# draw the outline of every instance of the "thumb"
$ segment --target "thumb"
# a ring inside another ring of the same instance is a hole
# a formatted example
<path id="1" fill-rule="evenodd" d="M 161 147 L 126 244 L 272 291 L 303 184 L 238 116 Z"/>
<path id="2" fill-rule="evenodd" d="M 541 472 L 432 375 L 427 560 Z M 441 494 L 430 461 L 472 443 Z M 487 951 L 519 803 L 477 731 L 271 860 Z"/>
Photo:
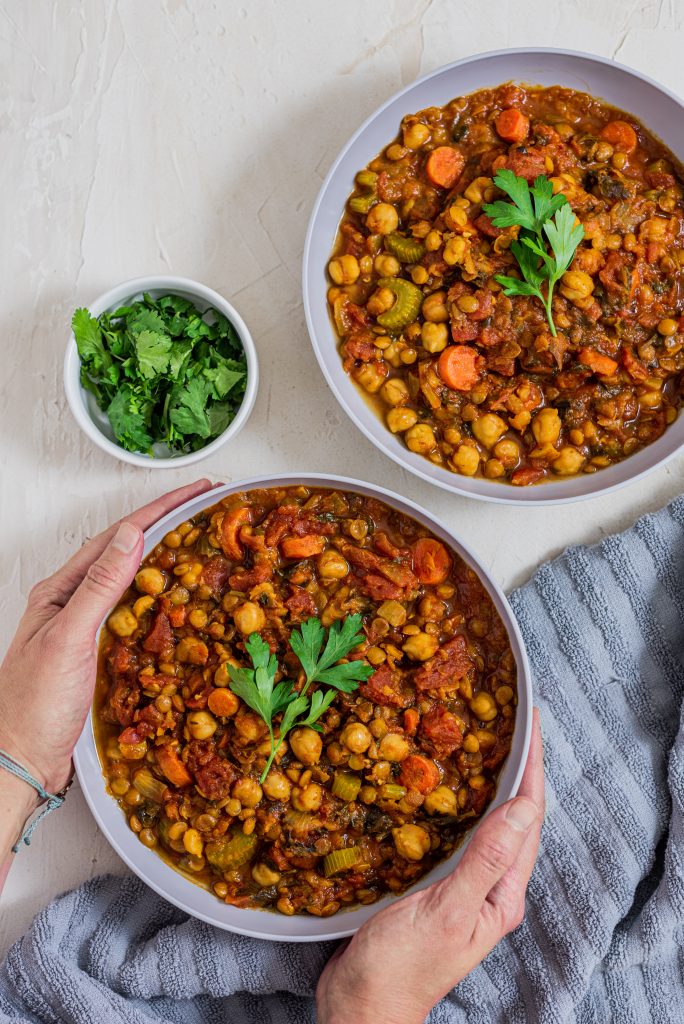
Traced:
<path id="1" fill-rule="evenodd" d="M 461 860 L 452 875 L 443 881 L 444 889 L 442 896 L 462 913 L 466 910 L 477 914 L 482 904 L 496 884 L 516 861 L 533 825 L 539 819 L 540 811 L 535 802 L 525 797 L 518 797 L 500 807 L 483 820 L 474 834 Z"/>
<path id="2" fill-rule="evenodd" d="M 98 559 L 90 565 L 82 581 L 73 594 L 65 609 L 66 616 L 72 620 L 77 631 L 94 634 L 107 613 L 120 598 L 133 579 L 139 566 L 143 546 L 141 530 L 131 522 L 127 521 L 122 523 Z"/>

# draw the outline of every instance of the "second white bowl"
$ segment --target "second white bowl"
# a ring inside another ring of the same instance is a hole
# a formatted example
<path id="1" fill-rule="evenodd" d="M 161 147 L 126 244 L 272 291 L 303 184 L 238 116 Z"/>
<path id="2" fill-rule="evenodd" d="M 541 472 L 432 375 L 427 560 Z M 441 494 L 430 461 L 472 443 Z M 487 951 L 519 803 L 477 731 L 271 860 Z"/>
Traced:
<path id="1" fill-rule="evenodd" d="M 131 830 L 118 804 L 107 792 L 93 733 L 92 716 L 88 716 L 74 754 L 74 762 L 82 790 L 97 822 L 114 849 L 130 868 L 155 891 L 187 913 L 215 926 L 257 938 L 300 942 L 338 939 L 352 934 L 376 913 L 391 904 L 396 897 L 388 896 L 373 905 L 342 911 L 329 919 L 304 915 L 284 916 L 276 912 L 235 907 L 224 903 L 171 867 L 154 851 L 146 848 Z M 527 758 L 532 725 L 532 696 L 530 672 L 520 631 L 506 598 L 473 552 L 426 510 L 393 492 L 358 480 L 321 474 L 289 474 L 237 481 L 196 497 L 164 517 L 146 532 L 143 557 L 158 544 L 167 532 L 229 494 L 256 488 L 303 486 L 340 488 L 378 499 L 418 521 L 451 548 L 480 578 L 506 629 L 517 667 L 518 708 L 511 749 L 500 773 L 496 794 L 487 814 L 517 793 Z M 461 858 L 471 835 L 471 831 L 466 840 L 454 853 L 421 879 L 409 892 L 425 887 L 449 874 Z"/>

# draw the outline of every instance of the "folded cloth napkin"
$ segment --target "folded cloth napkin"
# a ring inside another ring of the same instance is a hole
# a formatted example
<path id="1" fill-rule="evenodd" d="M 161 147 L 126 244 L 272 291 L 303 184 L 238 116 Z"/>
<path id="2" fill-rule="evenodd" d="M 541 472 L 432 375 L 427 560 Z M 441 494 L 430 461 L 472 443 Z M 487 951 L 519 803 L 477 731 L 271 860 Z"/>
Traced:
<path id="1" fill-rule="evenodd" d="M 682 1024 L 684 1020 L 684 731 L 680 720 L 684 685 L 684 496 L 659 513 L 643 517 L 633 528 L 592 548 L 576 547 L 542 568 L 512 599 L 532 664 L 545 741 L 548 804 L 541 853 L 529 888 L 525 921 L 431 1012 L 428 1024 L 610 1024 Z M 218 931 L 177 911 L 134 878 L 98 877 L 52 903 L 35 919 L 27 935 L 11 949 L 0 971 L 0 1017 L 1 1021 L 131 1024 L 165 1021 L 189 1024 L 309 1024 L 315 1017 L 312 992 L 333 945 L 272 944 Z"/>

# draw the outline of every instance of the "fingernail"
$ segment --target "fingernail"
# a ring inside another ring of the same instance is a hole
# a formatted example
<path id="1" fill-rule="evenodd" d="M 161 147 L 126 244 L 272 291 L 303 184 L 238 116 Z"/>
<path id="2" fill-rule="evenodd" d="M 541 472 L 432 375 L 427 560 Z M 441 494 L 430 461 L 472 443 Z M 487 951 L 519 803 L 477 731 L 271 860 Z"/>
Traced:
<path id="1" fill-rule="evenodd" d="M 514 828 L 521 831 L 526 831 L 532 826 L 538 815 L 538 810 L 536 804 L 527 798 L 521 797 L 512 801 L 507 811 L 505 820 Z"/>
<path id="2" fill-rule="evenodd" d="M 131 552 L 136 546 L 140 537 L 140 533 L 138 529 L 130 523 L 124 521 L 120 526 L 111 545 L 114 549 L 126 554 Z"/>

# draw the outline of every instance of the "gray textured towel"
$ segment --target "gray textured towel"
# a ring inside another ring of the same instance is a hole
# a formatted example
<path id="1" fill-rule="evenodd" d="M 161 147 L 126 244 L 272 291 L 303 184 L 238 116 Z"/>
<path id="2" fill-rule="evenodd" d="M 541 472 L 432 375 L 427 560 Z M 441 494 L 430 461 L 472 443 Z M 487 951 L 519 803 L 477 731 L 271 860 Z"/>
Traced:
<path id="1" fill-rule="evenodd" d="M 430 1014 L 429 1024 L 565 1024 L 682 1024 L 684 1020 L 684 734 L 680 721 L 684 676 L 681 639 L 684 633 L 684 497 L 658 514 L 642 518 L 633 529 L 591 548 L 575 548 L 542 569 L 511 599 L 530 653 L 545 739 L 548 812 L 523 924 Z M 332 945 L 277 945 L 231 935 L 184 916 L 135 879 L 98 878 L 54 902 L 36 918 L 27 936 L 12 948 L 0 973 L 0 1018 L 4 1021 L 130 1024 L 164 1021 L 191 1024 L 304 1024 L 314 1020 L 312 993 Z"/>

